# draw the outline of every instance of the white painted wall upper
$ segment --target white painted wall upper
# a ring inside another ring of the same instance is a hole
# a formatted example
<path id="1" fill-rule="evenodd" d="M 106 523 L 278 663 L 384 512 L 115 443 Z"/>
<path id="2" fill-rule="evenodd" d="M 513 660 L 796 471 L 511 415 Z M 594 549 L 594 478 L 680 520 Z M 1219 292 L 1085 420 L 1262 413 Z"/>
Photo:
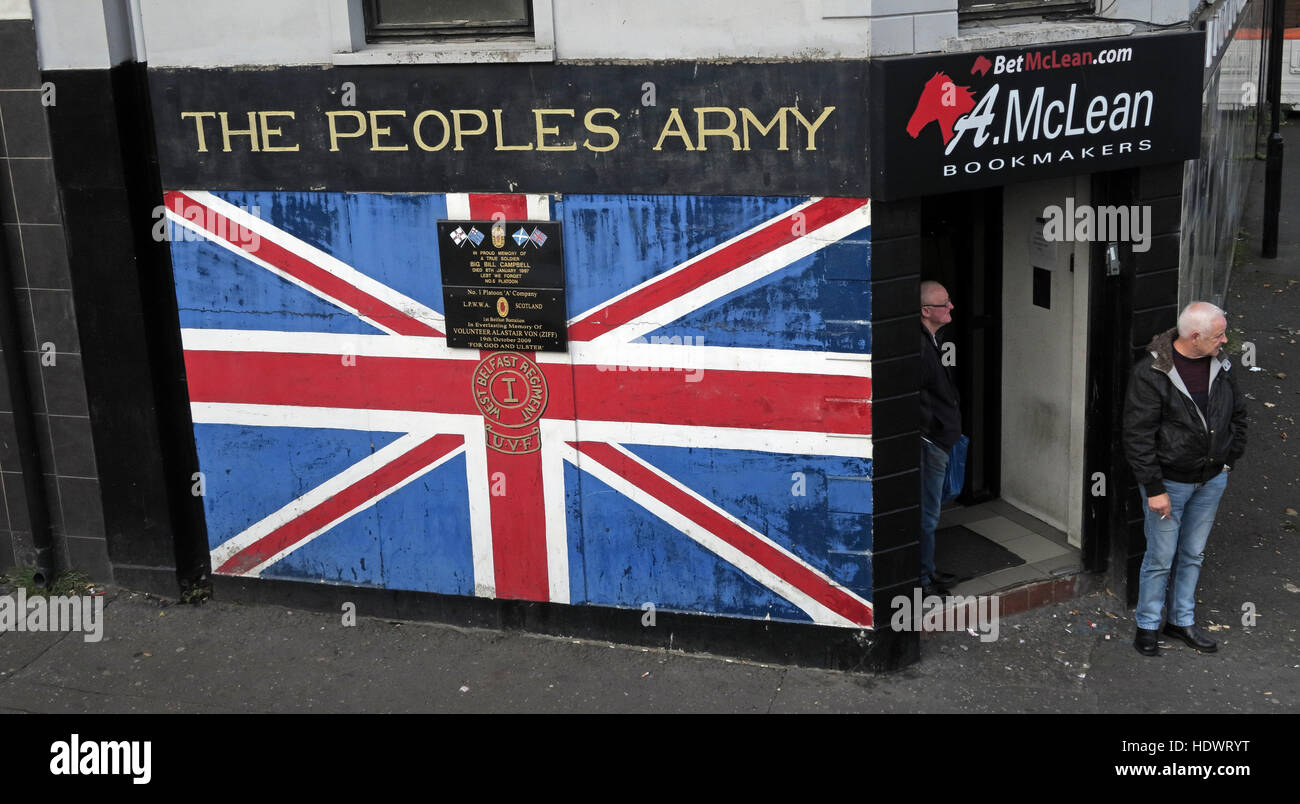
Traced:
<path id="1" fill-rule="evenodd" d="M 29 0 L 0 0 L 0 19 L 31 19 L 32 15 Z"/>
<path id="2" fill-rule="evenodd" d="M 127 13 L 131 0 L 30 0 L 41 69 L 105 69 L 130 58 L 133 52 Z"/>
<path id="3" fill-rule="evenodd" d="M 849 59 L 1003 46 L 1015 43 L 1122 34 L 1134 28 L 1131 24 L 997 20 L 959 27 L 956 0 L 533 0 L 537 33 L 533 43 L 367 46 L 361 28 L 361 0 L 73 0 L 0 0 L 0 13 L 20 14 L 32 2 L 43 69 L 106 67 L 134 55 L 157 67 L 437 62 L 702 59 Z M 1103 0 L 1098 9 L 1106 16 L 1164 23 L 1187 20 L 1198 0 Z"/>
<path id="4" fill-rule="evenodd" d="M 562 59 L 779 58 L 821 59 L 866 58 L 870 53 L 869 21 L 860 15 L 870 9 L 857 9 L 852 16 L 824 19 L 825 0 L 792 3 L 787 0 L 709 0 L 656 0 L 652 2 L 596 0 L 554 0 L 556 55 Z"/>
<path id="5" fill-rule="evenodd" d="M 223 0 L 219 3 L 190 0 L 140 0 L 143 29 L 149 65 L 154 66 L 188 66 L 329 64 L 332 51 L 331 16 L 340 4 L 318 0 Z"/>
<path id="6" fill-rule="evenodd" d="M 856 4 L 839 0 L 710 0 L 533 0 L 538 11 L 548 14 L 553 24 L 554 45 L 545 42 L 546 59 L 785 58 L 816 59 L 863 58 L 870 54 L 869 21 L 860 14 L 870 13 L 870 0 Z M 352 49 L 360 13 L 360 0 L 223 0 L 222 4 L 192 0 L 121 0 L 129 13 L 138 8 L 143 45 L 150 66 L 186 66 L 330 64 L 338 54 Z M 106 66 L 110 60 L 109 38 L 102 0 L 35 0 L 44 68 Z M 369 48 L 391 54 L 372 60 L 395 62 L 421 60 L 409 51 L 438 49 L 427 45 L 408 49 L 407 57 L 391 56 L 394 48 Z M 956 0 L 916 0 L 925 3 L 955 4 Z M 487 60 L 474 51 L 467 60 Z M 842 16 L 823 17 L 825 11 Z"/>

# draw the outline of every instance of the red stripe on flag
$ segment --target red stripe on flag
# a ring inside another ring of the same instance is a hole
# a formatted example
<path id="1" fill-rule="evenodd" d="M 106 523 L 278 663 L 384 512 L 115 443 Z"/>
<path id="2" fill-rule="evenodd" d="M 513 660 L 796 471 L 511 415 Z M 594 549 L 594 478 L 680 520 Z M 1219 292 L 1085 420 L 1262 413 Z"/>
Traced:
<path id="1" fill-rule="evenodd" d="M 441 434 L 424 441 L 411 450 L 350 485 L 320 504 L 306 511 L 240 551 L 223 563 L 216 571 L 223 574 L 237 575 L 244 574 L 281 551 L 297 544 L 348 512 L 386 492 L 416 472 L 441 458 L 464 443 L 464 436 Z"/>
<path id="2" fill-rule="evenodd" d="M 500 598 L 545 601 L 550 600 L 543 480 L 540 450 L 521 454 L 505 454 L 488 448 L 487 456 L 496 597 Z"/>
<path id="3" fill-rule="evenodd" d="M 518 194 L 468 194 L 471 219 L 476 220 L 492 220 L 494 215 L 499 214 L 512 221 L 528 220 L 527 203 L 526 196 Z"/>
<path id="4" fill-rule="evenodd" d="M 568 339 L 575 341 L 587 341 L 637 318 L 750 262 L 766 253 L 799 239 L 869 203 L 867 199 L 843 198 L 824 198 L 802 209 L 783 216 L 751 234 L 693 263 L 680 271 L 666 275 L 630 294 L 595 311 L 568 327 Z"/>
<path id="5" fill-rule="evenodd" d="M 694 496 L 685 492 L 638 462 L 629 458 L 609 444 L 597 442 L 569 442 L 580 452 L 621 477 L 743 553 L 780 578 L 829 609 L 858 625 L 872 626 L 873 614 L 871 607 L 860 601 L 819 573 L 796 560 L 719 513 Z"/>
<path id="6" fill-rule="evenodd" d="M 361 315 L 402 335 L 427 336 L 444 336 L 437 329 L 382 301 L 298 255 L 264 237 L 256 237 L 256 246 L 252 245 L 253 237 L 242 235 L 232 239 L 231 234 L 236 231 L 249 232 L 224 215 L 181 192 L 171 191 L 165 195 L 167 205 L 181 217 L 197 225 L 216 238 L 260 259 L 340 303 L 358 311 Z"/>
<path id="7" fill-rule="evenodd" d="M 413 411 L 481 415 L 473 399 L 472 386 L 477 359 L 466 360 L 260 352 L 187 350 L 184 355 L 191 402 Z M 571 368 L 566 364 L 542 363 L 540 367 L 550 389 L 546 417 L 572 419 L 573 405 Z"/>
<path id="8" fill-rule="evenodd" d="M 823 432 L 866 435 L 871 433 L 871 379 L 847 376 L 718 370 L 709 369 L 692 372 L 677 370 L 621 370 L 613 366 L 574 365 L 578 420 L 622 421 L 687 425 Z"/>
<path id="9" fill-rule="evenodd" d="M 546 601 L 550 599 L 544 496 L 540 449 L 527 453 L 507 454 L 488 448 L 487 459 L 496 594 L 498 598 Z M 469 209 L 473 220 L 491 220 L 496 215 L 515 222 L 528 219 L 526 196 L 517 194 L 469 194 Z M 566 365 L 546 364 L 541 366 L 548 386 L 547 418 L 555 417 L 555 412 L 573 414 L 571 376 Z M 480 356 L 486 357 L 493 352 L 485 349 Z M 535 354 L 525 353 L 532 360 Z M 510 431 L 497 427 L 504 434 Z"/>
<path id="10" fill-rule="evenodd" d="M 478 414 L 470 392 L 476 360 L 437 360 L 414 358 L 326 355 L 314 354 L 192 350 L 184 352 L 191 402 L 201 402 L 391 410 Z"/>
<path id="11" fill-rule="evenodd" d="M 802 431 L 867 435 L 871 434 L 871 379 L 847 376 L 702 370 L 698 382 L 687 382 L 694 372 L 602 370 L 601 366 L 540 363 L 550 394 L 544 418 L 569 420 L 575 417 L 574 382 L 583 390 L 575 418 L 589 420 Z M 472 386 L 477 360 L 328 355 L 262 352 L 186 350 L 185 359 L 190 398 L 194 402 L 413 411 L 481 415 L 473 399 Z"/>

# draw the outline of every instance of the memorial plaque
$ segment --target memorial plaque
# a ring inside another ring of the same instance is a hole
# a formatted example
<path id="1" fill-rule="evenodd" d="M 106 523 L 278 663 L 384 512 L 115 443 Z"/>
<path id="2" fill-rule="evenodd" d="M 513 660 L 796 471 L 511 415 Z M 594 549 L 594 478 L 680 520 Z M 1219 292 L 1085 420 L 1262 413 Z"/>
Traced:
<path id="1" fill-rule="evenodd" d="M 552 221 L 500 221 L 441 221 L 437 223 L 448 345 L 455 348 L 519 351 L 566 351 L 567 344 L 561 223 Z"/>

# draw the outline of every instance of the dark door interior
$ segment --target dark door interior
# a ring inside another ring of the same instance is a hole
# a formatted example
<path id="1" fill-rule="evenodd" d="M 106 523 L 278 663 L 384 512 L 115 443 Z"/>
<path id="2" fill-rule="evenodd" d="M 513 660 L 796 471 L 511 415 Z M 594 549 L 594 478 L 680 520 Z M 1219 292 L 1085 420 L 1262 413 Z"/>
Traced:
<path id="1" fill-rule="evenodd" d="M 925 197 L 922 203 L 922 279 L 935 279 L 946 287 L 954 305 L 952 322 L 942 333 L 945 339 L 956 344 L 955 372 L 961 397 L 962 429 L 970 440 L 965 488 L 958 501 L 965 506 L 996 498 L 1000 492 L 1001 365 L 1002 187 L 981 190 Z"/>

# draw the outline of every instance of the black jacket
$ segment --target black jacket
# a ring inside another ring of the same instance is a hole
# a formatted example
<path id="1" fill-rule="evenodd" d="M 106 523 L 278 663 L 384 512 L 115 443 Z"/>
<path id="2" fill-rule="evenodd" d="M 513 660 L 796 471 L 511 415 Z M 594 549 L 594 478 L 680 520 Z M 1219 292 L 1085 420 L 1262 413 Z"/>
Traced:
<path id="1" fill-rule="evenodd" d="M 920 429 L 923 436 L 937 445 L 949 450 L 955 445 L 961 433 L 960 398 L 950 369 L 942 364 L 940 353 L 927 330 L 922 323 L 922 337 L 920 397 Z"/>
<path id="2" fill-rule="evenodd" d="M 1178 336 L 1175 328 L 1156 336 L 1149 346 L 1150 353 L 1139 359 L 1132 369 L 1126 397 L 1123 440 L 1126 456 L 1136 478 L 1144 486 L 1148 497 L 1165 493 L 1164 480 L 1193 483 L 1208 481 L 1223 469 L 1224 464 L 1234 465 L 1245 450 L 1247 413 L 1244 395 L 1238 389 L 1230 361 L 1222 355 L 1212 359 L 1207 407 L 1208 415 L 1203 415 L 1173 367 L 1173 341 Z"/>

